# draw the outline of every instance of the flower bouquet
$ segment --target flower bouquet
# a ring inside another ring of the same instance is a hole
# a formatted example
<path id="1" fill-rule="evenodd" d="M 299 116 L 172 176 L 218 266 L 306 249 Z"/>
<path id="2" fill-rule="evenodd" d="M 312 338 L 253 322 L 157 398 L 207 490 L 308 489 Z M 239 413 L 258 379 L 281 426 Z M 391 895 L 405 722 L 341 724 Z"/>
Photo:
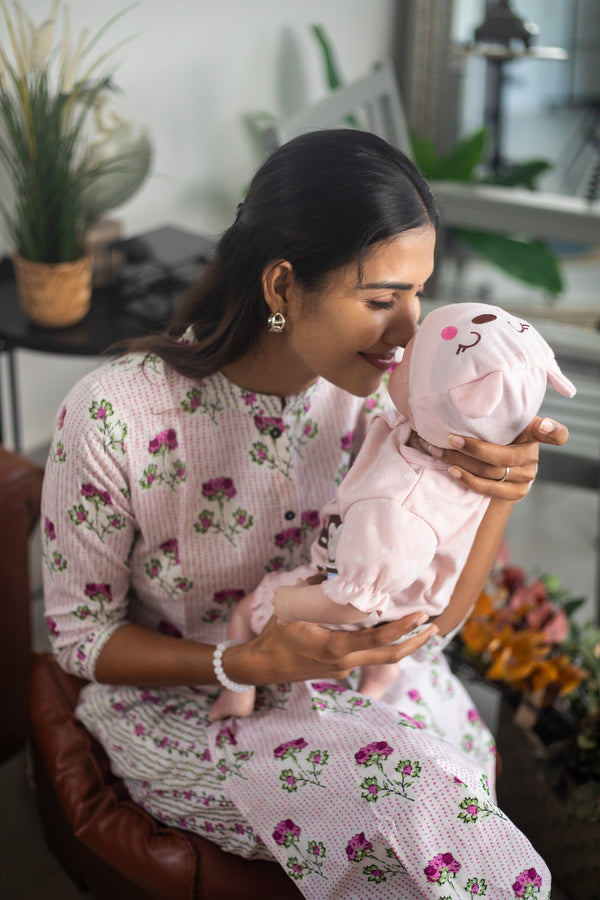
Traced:
<path id="1" fill-rule="evenodd" d="M 553 574 L 530 579 L 522 568 L 506 565 L 495 568 L 471 615 L 448 650 L 452 665 L 459 675 L 482 680 L 502 694 L 496 738 L 503 771 L 498 783 L 499 805 L 527 835 L 547 861 L 556 880 L 578 900 L 596 900 L 600 873 L 600 676 L 600 629 L 589 623 L 581 626 L 574 615 L 584 602 L 584 598 L 572 598 Z"/>

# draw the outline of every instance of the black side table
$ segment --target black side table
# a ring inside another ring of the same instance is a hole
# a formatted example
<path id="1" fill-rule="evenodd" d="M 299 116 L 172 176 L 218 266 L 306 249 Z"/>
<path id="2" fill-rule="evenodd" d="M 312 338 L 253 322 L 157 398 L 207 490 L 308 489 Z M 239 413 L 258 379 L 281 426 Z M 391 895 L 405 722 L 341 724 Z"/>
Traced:
<path id="1" fill-rule="evenodd" d="M 210 238 L 171 226 L 165 226 L 115 244 L 124 255 L 125 263 L 117 281 L 109 287 L 94 289 L 89 313 L 81 322 L 68 328 L 52 329 L 34 325 L 27 320 L 20 307 L 11 264 L 4 259 L 1 268 L 5 277 L 0 277 L 0 354 L 7 355 L 10 415 L 15 450 L 21 451 L 19 397 L 15 353 L 19 348 L 60 355 L 98 356 L 116 342 L 161 331 L 167 323 L 181 294 L 201 272 L 213 251 L 215 242 Z M 4 412 L 0 407 L 0 444 L 4 437 Z"/>

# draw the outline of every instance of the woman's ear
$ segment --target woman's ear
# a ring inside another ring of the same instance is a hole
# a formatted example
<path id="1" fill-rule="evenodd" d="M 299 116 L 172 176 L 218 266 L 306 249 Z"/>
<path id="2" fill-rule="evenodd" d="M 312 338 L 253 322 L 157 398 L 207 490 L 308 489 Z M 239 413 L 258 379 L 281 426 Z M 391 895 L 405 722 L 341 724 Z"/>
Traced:
<path id="1" fill-rule="evenodd" d="M 278 312 L 285 313 L 290 291 L 294 284 L 294 273 L 292 265 L 289 261 L 282 259 L 268 264 L 262 272 L 262 282 L 264 299 L 272 315 Z"/>

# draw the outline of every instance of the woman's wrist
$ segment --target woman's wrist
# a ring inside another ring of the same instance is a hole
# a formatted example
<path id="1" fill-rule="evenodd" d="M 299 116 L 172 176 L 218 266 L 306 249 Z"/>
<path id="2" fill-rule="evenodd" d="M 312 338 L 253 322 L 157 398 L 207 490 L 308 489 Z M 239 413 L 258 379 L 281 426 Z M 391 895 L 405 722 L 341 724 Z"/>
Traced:
<path id="1" fill-rule="evenodd" d="M 242 692 L 253 689 L 254 685 L 247 683 L 241 683 L 232 679 L 225 670 L 223 657 L 227 651 L 244 642 L 237 640 L 226 640 L 216 645 L 213 655 L 213 667 L 215 675 L 219 683 L 225 688 L 230 691 L 237 692 Z"/>

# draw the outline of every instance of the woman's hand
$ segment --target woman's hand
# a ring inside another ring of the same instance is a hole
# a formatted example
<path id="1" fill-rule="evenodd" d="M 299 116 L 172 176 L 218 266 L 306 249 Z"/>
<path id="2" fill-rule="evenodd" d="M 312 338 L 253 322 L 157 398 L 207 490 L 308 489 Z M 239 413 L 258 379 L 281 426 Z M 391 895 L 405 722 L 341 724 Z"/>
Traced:
<path id="1" fill-rule="evenodd" d="M 537 416 L 509 446 L 494 444 L 468 437 L 451 436 L 450 441 L 456 449 L 451 450 L 428 446 L 428 452 L 435 457 L 442 459 L 450 465 L 449 473 L 470 488 L 485 495 L 513 501 L 519 500 L 526 496 L 536 475 L 539 452 L 539 442 L 561 446 L 568 440 L 568 431 L 565 426 L 550 419 Z"/>
<path id="2" fill-rule="evenodd" d="M 356 631 L 336 631 L 311 623 L 303 622 L 279 624 L 273 615 L 260 635 L 248 642 L 231 648 L 227 652 L 225 669 L 230 678 L 241 683 L 263 684 L 302 681 L 315 678 L 344 679 L 356 666 L 394 663 L 411 654 L 437 632 L 437 627 L 433 624 L 417 635 L 397 644 L 393 643 L 427 620 L 425 613 L 414 613 L 400 620 L 374 628 L 367 628 Z"/>

